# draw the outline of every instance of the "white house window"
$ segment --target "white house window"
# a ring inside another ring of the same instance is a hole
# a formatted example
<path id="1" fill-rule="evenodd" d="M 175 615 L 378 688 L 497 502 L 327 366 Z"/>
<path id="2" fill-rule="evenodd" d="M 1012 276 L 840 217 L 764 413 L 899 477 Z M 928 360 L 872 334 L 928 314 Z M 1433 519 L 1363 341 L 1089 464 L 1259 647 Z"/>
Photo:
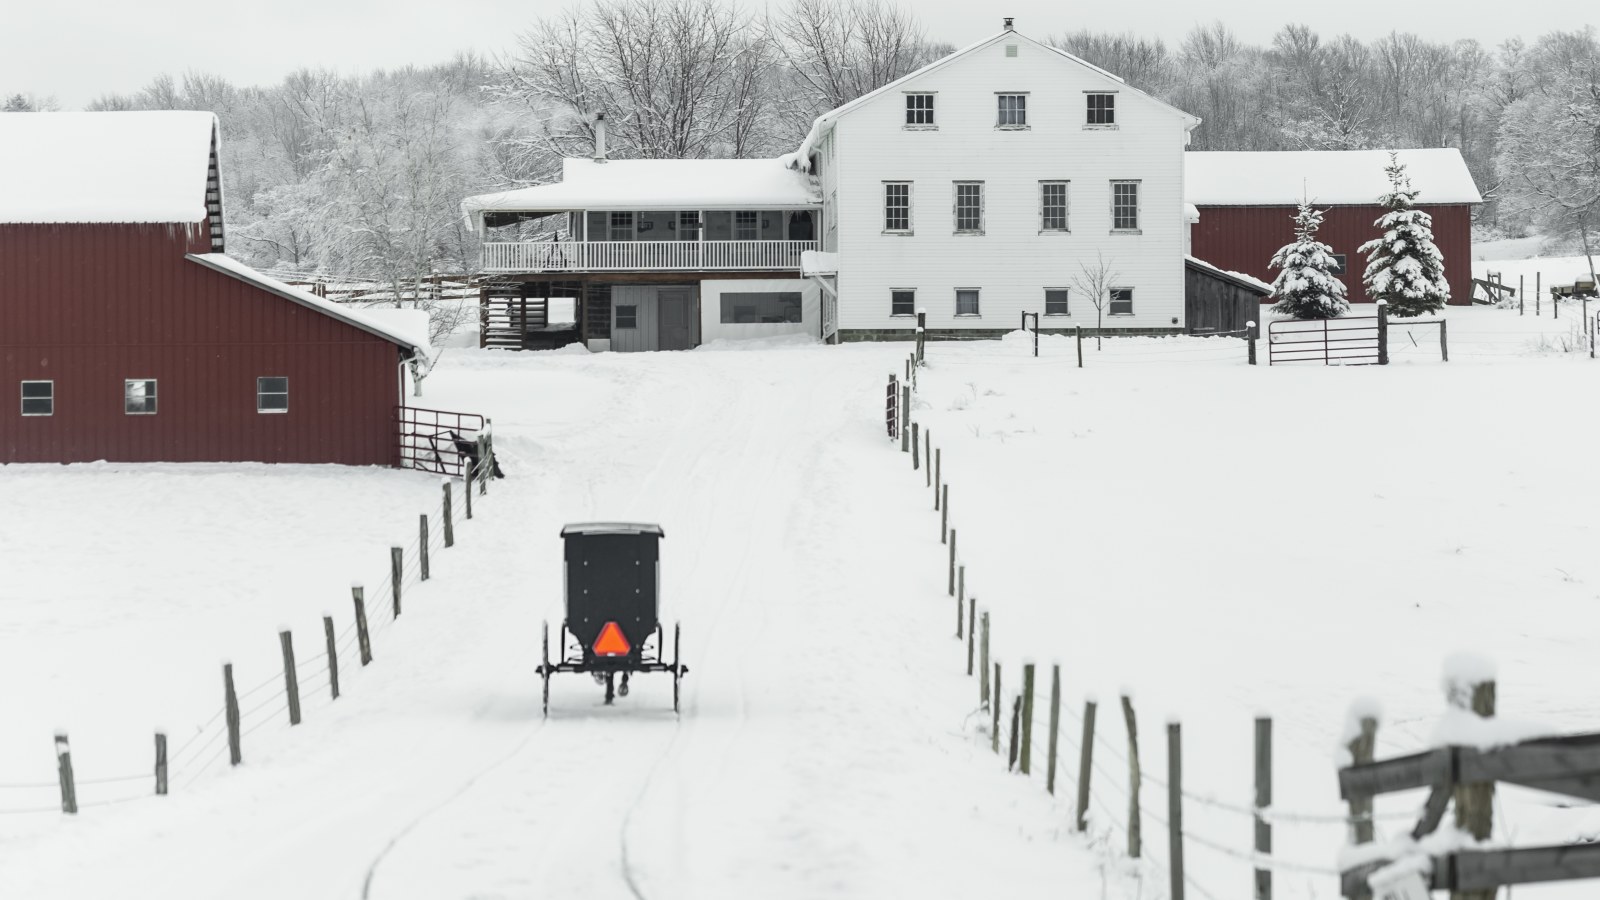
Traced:
<path id="1" fill-rule="evenodd" d="M 157 381 L 153 379 L 126 379 L 125 384 L 125 413 L 129 415 L 154 415 L 157 411 Z"/>
<path id="2" fill-rule="evenodd" d="M 21 381 L 21 415 L 26 416 L 53 416 L 53 381 L 47 380 Z"/>
<path id="3" fill-rule="evenodd" d="M 935 125 L 934 107 L 935 95 L 931 93 L 906 93 L 906 110 L 905 125 L 910 126 L 931 126 Z"/>
<path id="4" fill-rule="evenodd" d="M 884 232 L 908 234 L 912 232 L 912 182 L 884 182 Z"/>
<path id="5" fill-rule="evenodd" d="M 975 289 L 956 289 L 956 316 L 980 316 L 980 290 Z"/>
<path id="6" fill-rule="evenodd" d="M 891 316 L 915 316 L 915 289 L 891 289 Z"/>
<path id="7" fill-rule="evenodd" d="M 610 212 L 609 217 L 609 233 L 608 240 L 613 241 L 632 241 L 634 231 L 634 212 Z"/>
<path id="8" fill-rule="evenodd" d="M 726 324 L 774 324 L 802 322 L 802 293 L 797 292 L 733 292 L 721 294 L 720 301 L 721 323 Z"/>
<path id="9" fill-rule="evenodd" d="M 954 183 L 954 228 L 956 233 L 982 234 L 984 225 L 983 214 L 983 193 L 984 183 L 979 181 Z"/>
<path id="10" fill-rule="evenodd" d="M 1086 93 L 1086 124 L 1090 126 L 1111 126 L 1116 124 L 1115 109 L 1116 93 Z"/>
<path id="11" fill-rule="evenodd" d="M 1125 287 L 1119 288 L 1115 287 L 1110 289 L 1110 293 L 1108 314 L 1115 316 L 1130 316 L 1134 314 L 1133 301 L 1133 289 Z"/>
<path id="12" fill-rule="evenodd" d="M 735 212 L 735 240 L 757 240 L 760 235 L 760 224 L 758 212 L 744 210 Z"/>
<path id="13" fill-rule="evenodd" d="M 1139 227 L 1139 181 L 1112 181 L 1112 228 L 1116 231 L 1137 231 Z"/>
<path id="14" fill-rule="evenodd" d="M 617 305 L 615 309 L 616 322 L 615 327 L 620 330 L 625 329 L 629 330 L 637 328 L 638 305 L 634 304 Z"/>
<path id="15" fill-rule="evenodd" d="M 1027 94 L 997 94 L 997 100 L 998 104 L 997 127 L 1006 128 L 1024 128 L 1028 126 L 1026 104 Z"/>
<path id="16" fill-rule="evenodd" d="M 258 413 L 286 413 L 288 409 L 288 377 L 258 377 L 257 394 Z"/>
<path id="17" fill-rule="evenodd" d="M 1069 315 L 1069 309 L 1068 298 L 1069 292 L 1067 288 L 1046 288 L 1044 309 L 1045 315 L 1053 315 L 1064 316 Z"/>
<path id="18" fill-rule="evenodd" d="M 679 211 L 677 225 L 677 239 L 689 241 L 699 240 L 701 228 L 700 213 L 696 211 Z"/>
<path id="19" fill-rule="evenodd" d="M 1068 181 L 1042 181 L 1040 185 L 1041 231 L 1068 231 Z"/>

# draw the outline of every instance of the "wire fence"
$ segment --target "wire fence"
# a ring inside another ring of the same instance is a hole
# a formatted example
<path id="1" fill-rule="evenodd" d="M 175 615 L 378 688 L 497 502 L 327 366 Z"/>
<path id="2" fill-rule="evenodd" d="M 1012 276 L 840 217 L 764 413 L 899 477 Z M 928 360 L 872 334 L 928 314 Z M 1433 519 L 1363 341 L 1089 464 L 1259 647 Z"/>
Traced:
<path id="1" fill-rule="evenodd" d="M 189 733 L 164 760 L 159 749 L 151 769 L 108 776 L 79 777 L 74 770 L 66 734 L 57 737 L 57 778 L 0 783 L 0 816 L 48 815 L 147 800 L 173 790 L 185 791 L 235 752 L 242 754 L 243 739 L 272 724 L 291 725 L 290 710 L 321 709 L 334 702 L 334 672 L 337 667 L 341 695 L 348 679 L 365 665 L 358 650 L 363 642 L 362 618 L 352 609 L 348 623 L 335 635 L 333 656 L 330 660 L 324 623 L 314 631 L 314 643 L 299 645 L 317 649 L 294 660 L 295 685 L 292 699 L 286 667 L 228 698 L 236 715 L 230 724 L 227 702 Z M 418 520 L 417 532 L 410 542 L 398 547 L 400 567 L 393 565 L 378 578 L 352 588 L 366 621 L 366 642 L 392 627 L 405 608 L 396 599 L 396 586 L 401 600 L 424 581 L 423 547 L 432 558 L 454 541 L 473 506 L 469 491 L 485 496 L 497 462 L 490 442 L 476 469 L 462 478 L 446 478 L 440 503 Z M 167 736 L 157 731 L 157 747 L 164 747 Z"/>
<path id="2" fill-rule="evenodd" d="M 1258 849 L 1249 838 L 1257 825 L 1289 830 L 1317 842 L 1377 822 L 1415 823 L 1418 813 L 1294 809 L 1220 797 L 1183 786 L 1181 779 L 1163 778 L 1136 756 L 1131 734 L 1121 744 L 1095 723 L 1102 720 L 1098 704 L 1084 697 L 1081 708 L 1058 693 L 1059 667 L 1054 670 L 1038 698 L 1031 693 L 1032 678 L 1005 674 L 990 643 L 991 614 L 966 595 L 967 571 L 957 547 L 957 529 L 949 520 L 948 493 L 949 473 L 931 440 L 913 420 L 912 403 L 894 402 L 888 412 L 898 418 L 890 441 L 911 457 L 914 468 L 931 467 L 918 475 L 934 493 L 942 543 L 948 544 L 947 581 L 958 610 L 958 637 L 964 637 L 967 673 L 980 679 L 981 704 L 975 712 L 979 731 L 1006 766 L 1030 774 L 1045 746 L 1051 792 L 1074 800 L 1075 821 L 1092 845 L 1111 855 L 1133 855 L 1165 872 L 1171 881 L 1169 896 L 1181 899 L 1185 888 L 1204 900 L 1242 895 L 1238 890 L 1222 891 L 1200 879 L 1182 863 L 1189 846 L 1214 860 L 1247 867 L 1248 871 L 1336 879 L 1341 873 L 1335 865 L 1304 860 Z M 1150 804 L 1150 797 L 1161 797 L 1169 804 L 1240 820 L 1239 840 L 1219 837 L 1209 816 L 1181 817 L 1182 827 L 1175 830 L 1166 809 Z M 1112 719 L 1132 716 L 1132 699 L 1124 697 Z M 1181 749 L 1178 756 L 1168 756 L 1169 775 L 1181 772 Z M 1155 826 L 1163 840 L 1145 840 L 1145 822 Z M 1173 746 L 1181 747 L 1181 730 L 1162 735 Z M 903 383 L 908 395 L 915 393 L 915 376 Z M 1162 852 L 1169 845 L 1180 849 L 1175 855 Z M 1112 849 L 1120 836 L 1124 851 Z M 916 448 L 919 432 L 926 443 Z"/>

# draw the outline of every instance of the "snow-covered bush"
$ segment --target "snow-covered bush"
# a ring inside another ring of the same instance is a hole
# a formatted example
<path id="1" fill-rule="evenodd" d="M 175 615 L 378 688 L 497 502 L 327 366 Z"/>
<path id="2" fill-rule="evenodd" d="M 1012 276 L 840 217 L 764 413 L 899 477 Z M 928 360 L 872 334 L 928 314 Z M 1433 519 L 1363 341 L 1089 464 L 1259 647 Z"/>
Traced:
<path id="1" fill-rule="evenodd" d="M 1315 235 L 1323 220 L 1323 213 L 1315 210 L 1308 201 L 1302 203 L 1294 219 L 1296 240 L 1277 251 L 1270 263 L 1270 267 L 1281 269 L 1273 284 L 1274 296 L 1278 299 L 1272 308 L 1274 312 L 1290 315 L 1297 319 L 1329 319 L 1343 315 L 1349 308 L 1345 285 L 1332 273 L 1336 264 L 1331 247 L 1317 240 Z"/>
<path id="2" fill-rule="evenodd" d="M 1388 301 L 1390 316 L 1411 317 L 1440 310 L 1450 300 L 1450 290 L 1444 274 L 1442 255 L 1433 240 L 1431 215 L 1413 207 L 1418 191 L 1412 189 L 1403 163 L 1391 152 L 1391 161 L 1385 170 L 1391 180 L 1391 191 L 1378 201 L 1390 210 L 1374 223 L 1383 236 L 1361 245 L 1358 252 L 1368 254 L 1368 265 L 1363 278 L 1368 295 L 1376 301 Z"/>

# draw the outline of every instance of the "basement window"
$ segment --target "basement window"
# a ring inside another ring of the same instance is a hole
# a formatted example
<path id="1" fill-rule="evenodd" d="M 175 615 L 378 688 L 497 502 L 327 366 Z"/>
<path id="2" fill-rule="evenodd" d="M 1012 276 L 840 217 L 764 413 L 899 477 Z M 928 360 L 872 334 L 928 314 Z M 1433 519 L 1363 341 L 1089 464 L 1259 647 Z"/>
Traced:
<path id="1" fill-rule="evenodd" d="M 1069 308 L 1069 290 L 1065 288 L 1046 288 L 1044 292 L 1045 297 L 1044 310 L 1046 316 L 1063 316 L 1070 315 Z"/>
<path id="2" fill-rule="evenodd" d="M 258 413 L 288 413 L 288 377 L 258 377 L 257 398 Z"/>
<path id="3" fill-rule="evenodd" d="M 1111 288 L 1110 293 L 1108 314 L 1114 316 L 1130 316 L 1134 315 L 1133 300 L 1133 288 Z"/>
<path id="4" fill-rule="evenodd" d="M 127 379 L 125 383 L 125 413 L 129 415 L 154 415 L 157 411 L 157 381 L 153 379 Z"/>
<path id="5" fill-rule="evenodd" d="M 915 316 L 915 289 L 891 289 L 891 316 Z"/>
<path id="6" fill-rule="evenodd" d="M 26 416 L 53 416 L 53 381 L 47 380 L 21 381 L 21 415 Z"/>

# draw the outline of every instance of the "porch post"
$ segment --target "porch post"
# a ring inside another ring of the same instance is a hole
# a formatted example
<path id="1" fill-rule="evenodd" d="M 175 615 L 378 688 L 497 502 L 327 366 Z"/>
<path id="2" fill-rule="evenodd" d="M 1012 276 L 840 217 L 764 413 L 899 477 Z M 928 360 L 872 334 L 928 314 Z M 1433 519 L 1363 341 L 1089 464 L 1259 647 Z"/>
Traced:
<path id="1" fill-rule="evenodd" d="M 708 226 L 708 222 L 706 211 L 702 209 L 698 212 L 699 220 L 699 227 L 697 234 L 696 262 L 698 267 L 704 270 L 705 266 L 705 256 L 703 244 L 706 238 L 706 233 Z"/>

